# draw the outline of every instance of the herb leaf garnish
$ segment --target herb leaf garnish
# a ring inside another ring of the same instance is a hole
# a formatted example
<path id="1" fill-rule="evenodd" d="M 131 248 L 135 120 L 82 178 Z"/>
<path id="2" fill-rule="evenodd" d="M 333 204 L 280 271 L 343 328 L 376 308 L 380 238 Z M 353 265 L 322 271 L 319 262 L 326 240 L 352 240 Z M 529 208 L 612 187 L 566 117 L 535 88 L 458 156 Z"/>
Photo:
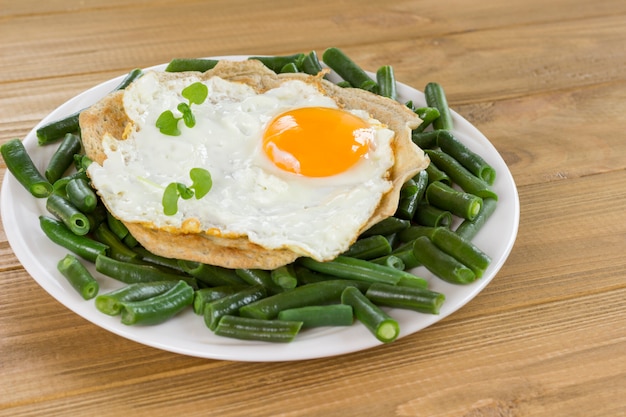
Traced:
<path id="1" fill-rule="evenodd" d="M 193 104 L 202 104 L 206 99 L 208 95 L 208 87 L 204 84 L 200 82 L 196 82 L 183 89 L 181 93 L 183 97 L 187 99 L 190 105 Z"/>
<path id="2" fill-rule="evenodd" d="M 191 187 L 182 183 L 176 182 L 172 182 L 166 187 L 162 197 L 162 202 L 164 214 L 168 216 L 172 216 L 178 212 L 178 202 L 179 198 L 186 200 L 190 199 L 195 196 L 196 200 L 203 197 L 209 192 L 212 187 L 212 179 L 210 174 L 206 169 L 200 168 L 192 168 L 189 174 L 192 181 Z"/>
<path id="3" fill-rule="evenodd" d="M 212 179 L 210 174 L 207 170 L 200 168 L 192 168 L 190 171 L 190 177 L 192 181 L 192 184 L 190 188 L 194 190 L 196 198 L 199 199 L 205 196 L 209 192 L 212 187 Z"/>
<path id="4" fill-rule="evenodd" d="M 183 89 L 181 93 L 183 97 L 187 99 L 189 103 L 181 103 L 177 106 L 177 110 L 181 113 L 181 117 L 176 117 L 171 110 L 164 111 L 158 118 L 156 122 L 156 127 L 164 134 L 172 136 L 178 136 L 182 133 L 178 127 L 178 122 L 182 119 L 186 126 L 190 128 L 194 127 L 197 122 L 191 108 L 192 103 L 198 105 L 203 103 L 206 99 L 208 95 L 208 89 L 206 85 L 200 82 L 195 82 Z"/>
<path id="5" fill-rule="evenodd" d="M 170 183 L 166 188 L 162 198 L 162 203 L 164 210 L 164 215 L 171 216 L 177 213 L 178 209 L 178 204 L 179 194 L 178 190 L 177 183 Z"/>
<path id="6" fill-rule="evenodd" d="M 169 109 L 160 115 L 156 122 L 156 127 L 163 133 L 172 136 L 179 136 L 181 133 L 178 127 L 178 120 Z"/>

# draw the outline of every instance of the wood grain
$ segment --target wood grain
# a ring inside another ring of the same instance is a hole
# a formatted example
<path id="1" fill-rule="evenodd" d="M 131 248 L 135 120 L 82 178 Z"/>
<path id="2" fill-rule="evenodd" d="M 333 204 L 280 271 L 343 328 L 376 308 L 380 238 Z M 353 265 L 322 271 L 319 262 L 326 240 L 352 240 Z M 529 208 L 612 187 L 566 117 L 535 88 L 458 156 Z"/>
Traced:
<path id="1" fill-rule="evenodd" d="M 577 0 L 492 2 L 456 0 L 342 1 L 295 2 L 283 0 L 267 3 L 244 0 L 82 1 L 53 0 L 42 2 L 0 2 L 0 141 L 24 136 L 49 112 L 76 94 L 133 68 L 164 63 L 176 56 L 207 56 L 227 54 L 283 54 L 339 46 L 369 71 L 391 63 L 399 80 L 420 89 L 433 79 L 445 86 L 452 107 L 480 129 L 499 150 L 517 183 L 521 206 L 519 233 L 512 253 L 498 275 L 474 300 L 436 325 L 387 345 L 347 355 L 298 362 L 254 363 L 198 359 L 154 349 L 109 333 L 76 315 L 47 294 L 19 264 L 0 226 L 0 416 L 132 415 L 309 416 L 515 417 L 536 416 L 626 416 L 626 319 L 626 284 L 626 157 L 626 2 L 614 0 L 591 2 Z"/>

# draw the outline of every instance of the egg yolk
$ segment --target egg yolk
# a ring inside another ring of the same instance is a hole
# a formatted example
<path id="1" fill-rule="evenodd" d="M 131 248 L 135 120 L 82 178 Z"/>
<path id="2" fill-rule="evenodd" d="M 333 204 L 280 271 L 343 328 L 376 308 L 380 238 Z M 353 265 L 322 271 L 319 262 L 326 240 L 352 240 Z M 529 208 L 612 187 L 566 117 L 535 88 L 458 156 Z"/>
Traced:
<path id="1" fill-rule="evenodd" d="M 332 108 L 318 107 L 304 107 L 290 110 L 280 114 L 270 122 L 264 133 L 263 140 L 263 150 L 273 163 L 278 167 L 289 172 L 309 177 L 324 177 L 339 174 L 347 170 L 359 161 L 361 157 L 366 157 L 374 132 L 366 121 L 355 115 L 344 110 Z"/>

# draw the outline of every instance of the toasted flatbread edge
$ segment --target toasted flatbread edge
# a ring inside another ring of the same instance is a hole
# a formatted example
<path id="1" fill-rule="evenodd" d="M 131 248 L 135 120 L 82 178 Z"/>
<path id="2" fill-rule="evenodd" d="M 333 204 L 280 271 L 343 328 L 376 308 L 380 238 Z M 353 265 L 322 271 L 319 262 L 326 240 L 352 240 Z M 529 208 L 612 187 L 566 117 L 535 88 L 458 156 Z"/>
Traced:
<path id="1" fill-rule="evenodd" d="M 334 99 L 340 107 L 348 109 L 360 109 L 368 111 L 372 117 L 386 124 L 396 134 L 392 143 L 395 162 L 389 174 L 392 184 L 391 190 L 384 194 L 373 215 L 363 227 L 361 231 L 394 214 L 397 208 L 401 186 L 421 170 L 426 168 L 429 162 L 423 151 L 411 141 L 411 132 L 421 121 L 417 115 L 401 103 L 363 90 L 339 87 L 319 76 L 315 77 L 305 74 L 276 74 L 257 60 L 235 61 L 221 60 L 216 67 L 202 74 L 200 78 L 207 79 L 215 75 L 227 80 L 246 83 L 260 92 L 279 86 L 284 80 L 296 79 L 315 84 L 325 93 Z M 199 262 L 230 268 L 248 268 L 273 269 L 292 262 L 302 255 L 289 249 L 267 249 L 249 241 L 246 236 L 234 237 L 217 236 L 205 233 L 188 233 L 162 230 L 143 223 L 124 222 L 129 231 L 146 249 L 160 256 Z M 81 113 L 80 118 L 81 134 L 86 155 L 101 166 L 106 158 L 102 142 L 104 136 L 109 135 L 118 140 L 122 139 L 131 122 L 124 111 L 122 90 L 108 95 L 100 101 Z M 157 72 L 157 76 L 167 78 L 186 77 L 189 73 L 165 73 Z"/>

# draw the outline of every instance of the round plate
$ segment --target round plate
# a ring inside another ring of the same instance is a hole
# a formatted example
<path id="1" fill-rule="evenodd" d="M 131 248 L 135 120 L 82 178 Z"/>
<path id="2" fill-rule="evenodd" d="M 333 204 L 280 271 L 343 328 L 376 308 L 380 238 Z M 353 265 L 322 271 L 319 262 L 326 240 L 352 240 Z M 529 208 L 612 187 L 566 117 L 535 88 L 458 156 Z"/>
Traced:
<path id="1" fill-rule="evenodd" d="M 382 344 L 359 322 L 349 327 L 320 328 L 303 330 L 293 342 L 286 344 L 246 341 L 216 336 L 206 328 L 202 318 L 188 309 L 165 323 L 154 326 L 127 326 L 120 323 L 119 317 L 110 317 L 96 310 L 93 299 L 85 302 L 56 269 L 57 262 L 67 254 L 67 250 L 51 242 L 40 230 L 38 216 L 47 214 L 45 200 L 32 197 L 8 172 L 4 178 L 0 200 L 4 228 L 12 249 L 29 274 L 52 296 L 72 311 L 98 326 L 128 339 L 163 350 L 204 358 L 244 361 L 285 361 L 309 359 L 344 354 L 370 348 Z M 456 311 L 472 299 L 495 277 L 510 253 L 517 235 L 519 219 L 519 201 L 516 187 L 508 167 L 492 144 L 472 125 L 457 113 L 452 112 L 456 136 L 468 147 L 479 154 L 497 170 L 497 178 L 493 187 L 499 197 L 498 208 L 474 239 L 474 243 L 493 258 L 491 264 L 481 279 L 469 285 L 462 286 L 449 284 L 435 277 L 423 268 L 418 268 L 411 272 L 428 279 L 431 289 L 445 294 L 446 300 L 439 315 L 429 315 L 401 309 L 388 309 L 389 313 L 399 322 L 401 329 L 400 337 L 407 336 L 435 323 Z M 120 76 L 92 88 L 64 103 L 45 118 L 24 138 L 24 143 L 36 165 L 43 172 L 56 146 L 38 147 L 36 135 L 36 128 L 92 105 L 116 87 L 124 76 Z M 397 91 L 401 102 L 412 100 L 417 107 L 426 105 L 423 93 L 398 82 Z M 92 265 L 88 265 L 99 280 L 101 294 L 119 287 L 120 283 L 96 272 Z M 213 59 L 243 60 L 246 56 L 226 56 Z M 148 69 L 164 70 L 165 64 Z"/>

